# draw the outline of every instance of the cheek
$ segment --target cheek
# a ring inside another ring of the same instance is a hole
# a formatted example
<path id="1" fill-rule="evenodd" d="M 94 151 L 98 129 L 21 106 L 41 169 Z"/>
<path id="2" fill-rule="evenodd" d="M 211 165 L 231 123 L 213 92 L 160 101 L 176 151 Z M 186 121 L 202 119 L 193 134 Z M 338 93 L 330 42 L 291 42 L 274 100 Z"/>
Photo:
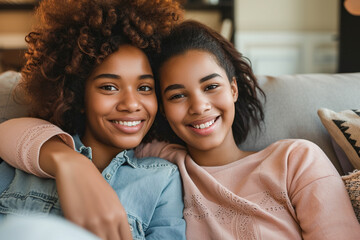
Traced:
<path id="1" fill-rule="evenodd" d="M 166 118 L 170 125 L 174 126 L 174 124 L 179 123 L 181 122 L 184 117 L 186 113 L 186 111 L 184 107 L 180 104 L 172 104 L 166 103 L 162 106 L 164 106 L 164 113 L 166 117 Z"/>
<path id="2" fill-rule="evenodd" d="M 177 106 L 173 106 L 172 104 L 168 104 L 166 107 L 164 104 L 164 112 L 166 119 L 169 124 L 169 125 L 174 132 L 177 136 L 181 137 L 181 132 L 182 131 L 178 130 L 182 128 L 178 126 L 180 125 L 181 127 L 181 122 L 183 118 L 182 115 L 183 115 L 181 109 Z"/>
<path id="3" fill-rule="evenodd" d="M 231 110 L 234 104 L 234 99 L 232 93 L 231 95 L 231 91 L 227 92 L 224 92 L 220 94 L 216 97 L 216 101 L 215 101 L 218 106 L 223 106 L 223 108 L 229 108 L 229 110 Z"/>
<path id="4" fill-rule="evenodd" d="M 116 100 L 113 98 L 108 96 L 93 94 L 94 95 L 90 95 L 86 98 L 85 99 L 85 111 L 89 113 L 96 114 L 105 114 L 113 110 L 116 103 Z"/>
<path id="5" fill-rule="evenodd" d="M 150 118 L 154 119 L 156 115 L 158 109 L 157 98 L 156 100 L 156 95 L 154 95 L 143 99 L 142 103 L 144 107 L 148 113 Z"/>

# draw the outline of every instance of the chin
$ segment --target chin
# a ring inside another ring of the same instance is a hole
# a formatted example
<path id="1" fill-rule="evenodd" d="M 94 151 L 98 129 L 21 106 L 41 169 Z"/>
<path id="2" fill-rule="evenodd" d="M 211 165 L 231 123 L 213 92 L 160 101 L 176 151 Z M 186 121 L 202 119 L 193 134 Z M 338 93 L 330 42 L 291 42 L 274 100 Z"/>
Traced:
<path id="1" fill-rule="evenodd" d="M 221 144 L 217 142 L 211 142 L 207 141 L 201 142 L 203 141 L 199 141 L 197 142 L 195 143 L 197 144 L 191 144 L 191 146 L 194 150 L 195 149 L 202 151 L 208 151 L 218 147 Z"/>
<path id="2" fill-rule="evenodd" d="M 143 138 L 125 138 L 123 137 L 118 140 L 116 140 L 112 141 L 112 145 L 117 148 L 122 149 L 131 149 L 136 147 L 141 143 L 142 139 Z"/>

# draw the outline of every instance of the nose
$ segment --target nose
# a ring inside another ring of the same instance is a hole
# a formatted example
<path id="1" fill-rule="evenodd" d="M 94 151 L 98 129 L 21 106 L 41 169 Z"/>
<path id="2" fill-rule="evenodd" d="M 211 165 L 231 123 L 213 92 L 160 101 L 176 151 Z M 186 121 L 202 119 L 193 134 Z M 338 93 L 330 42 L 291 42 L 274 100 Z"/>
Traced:
<path id="1" fill-rule="evenodd" d="M 190 102 L 189 113 L 192 114 L 202 114 L 211 109 L 211 105 L 207 98 L 204 96 L 200 94 L 198 94 L 191 97 L 190 98 Z"/>
<path id="2" fill-rule="evenodd" d="M 137 96 L 137 91 L 133 89 L 127 89 L 121 93 L 117 104 L 117 109 L 118 111 L 122 111 L 133 112 L 140 111 L 141 107 L 141 104 Z"/>

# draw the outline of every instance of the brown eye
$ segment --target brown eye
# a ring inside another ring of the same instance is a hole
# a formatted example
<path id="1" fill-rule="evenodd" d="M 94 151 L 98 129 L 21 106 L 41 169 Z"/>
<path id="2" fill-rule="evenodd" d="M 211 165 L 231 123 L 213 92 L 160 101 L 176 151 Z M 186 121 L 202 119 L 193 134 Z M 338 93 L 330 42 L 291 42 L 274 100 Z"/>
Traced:
<path id="1" fill-rule="evenodd" d="M 212 84 L 208 86 L 205 88 L 205 91 L 211 90 L 214 89 L 215 89 L 220 85 L 216 84 Z"/>
<path id="2" fill-rule="evenodd" d="M 171 96 L 170 96 L 169 100 L 174 100 L 179 99 L 185 97 L 185 95 L 183 94 L 175 94 Z"/>
<path id="3" fill-rule="evenodd" d="M 138 88 L 138 91 L 141 91 L 148 92 L 153 90 L 153 88 L 149 86 L 142 86 Z"/>
<path id="4" fill-rule="evenodd" d="M 103 85 L 105 86 L 101 86 L 100 88 L 106 91 L 114 91 L 119 90 L 117 88 L 111 85 Z"/>

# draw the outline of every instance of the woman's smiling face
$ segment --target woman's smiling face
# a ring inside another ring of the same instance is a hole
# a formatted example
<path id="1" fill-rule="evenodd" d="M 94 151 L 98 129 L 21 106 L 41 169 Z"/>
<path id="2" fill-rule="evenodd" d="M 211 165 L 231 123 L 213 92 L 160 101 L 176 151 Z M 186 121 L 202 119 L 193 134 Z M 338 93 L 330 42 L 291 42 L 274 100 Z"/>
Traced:
<path id="1" fill-rule="evenodd" d="M 93 71 L 86 84 L 85 93 L 85 103 L 86 125 L 85 132 L 82 140 L 86 145 L 104 147 L 115 153 L 138 146 L 150 128 L 154 120 L 157 110 L 157 102 L 155 94 L 153 74 L 147 56 L 139 49 L 129 45 L 123 45 L 115 52 L 110 55 Z"/>
<path id="2" fill-rule="evenodd" d="M 235 108 L 234 103 L 237 98 L 237 86 L 235 80 L 230 83 L 225 70 L 218 65 L 213 55 L 205 51 L 194 50 L 190 50 L 182 54 L 172 57 L 163 64 L 159 71 L 161 96 L 165 115 L 173 131 L 186 143 L 189 150 L 193 149 L 203 151 L 210 150 L 221 145 L 228 140 L 233 141 L 232 126 L 234 120 Z"/>

